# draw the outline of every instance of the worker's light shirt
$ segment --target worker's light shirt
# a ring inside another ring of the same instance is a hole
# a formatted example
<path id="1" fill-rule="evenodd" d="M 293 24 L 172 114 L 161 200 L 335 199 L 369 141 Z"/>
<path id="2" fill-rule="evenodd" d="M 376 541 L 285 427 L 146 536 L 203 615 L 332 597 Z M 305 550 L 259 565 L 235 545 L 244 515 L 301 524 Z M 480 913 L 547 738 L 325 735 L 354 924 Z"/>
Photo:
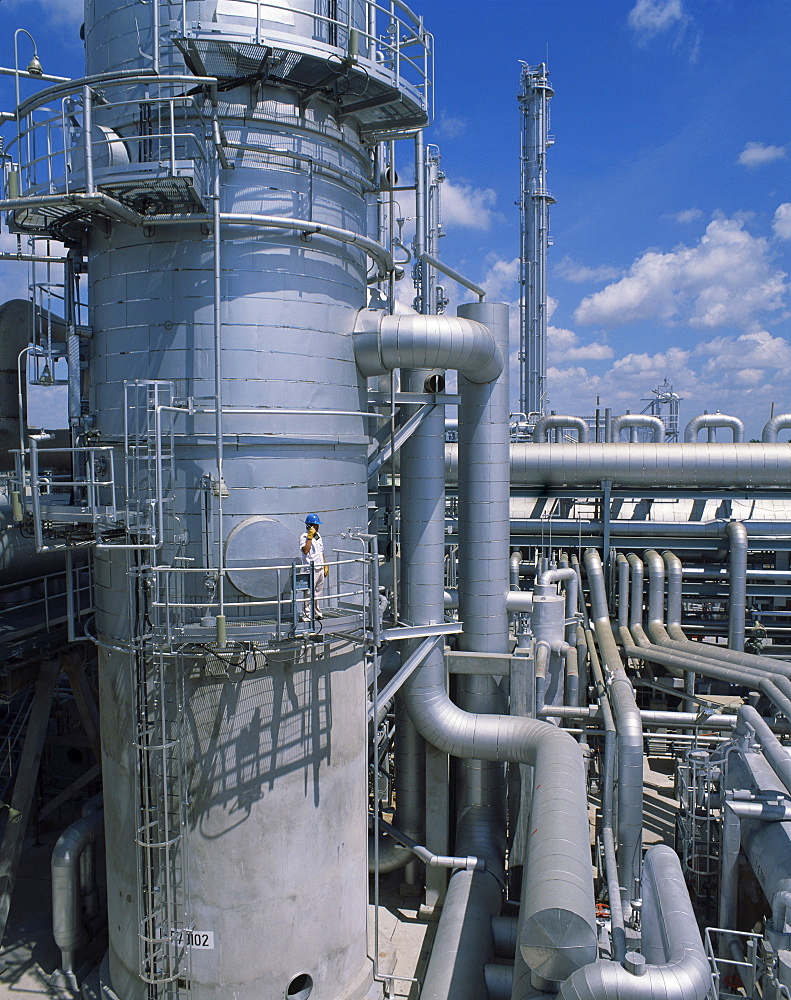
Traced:
<path id="1" fill-rule="evenodd" d="M 299 543 L 302 565 L 307 565 L 316 563 L 322 566 L 325 564 L 323 539 L 317 534 L 313 536 L 309 552 L 306 555 L 303 549 L 307 541 L 307 532 L 303 532 Z"/>

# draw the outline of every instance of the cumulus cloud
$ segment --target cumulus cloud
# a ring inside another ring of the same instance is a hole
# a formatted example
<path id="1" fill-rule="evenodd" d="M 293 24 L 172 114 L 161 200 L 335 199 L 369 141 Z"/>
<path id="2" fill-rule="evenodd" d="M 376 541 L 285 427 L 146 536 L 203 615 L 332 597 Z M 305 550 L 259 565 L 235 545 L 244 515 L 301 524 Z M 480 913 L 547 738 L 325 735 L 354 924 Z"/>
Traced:
<path id="1" fill-rule="evenodd" d="M 441 190 L 443 220 L 447 226 L 455 225 L 487 231 L 491 226 L 493 218 L 493 209 L 496 202 L 496 192 L 490 188 L 483 189 L 465 184 L 458 184 L 445 180 Z"/>
<path id="2" fill-rule="evenodd" d="M 652 36 L 667 30 L 684 21 L 685 17 L 681 0 L 638 0 L 628 15 L 629 26 L 642 36 Z"/>
<path id="3" fill-rule="evenodd" d="M 782 309 L 788 288 L 785 273 L 775 268 L 770 258 L 768 241 L 747 232 L 743 218 L 716 217 L 708 226 L 705 234 L 696 246 L 681 245 L 670 252 L 648 251 L 636 260 L 625 277 L 584 298 L 574 313 L 575 322 L 585 325 L 594 324 L 612 327 L 649 319 L 668 325 L 686 322 L 695 327 L 712 328 L 729 325 L 749 327 L 760 313 Z"/>
<path id="4" fill-rule="evenodd" d="M 547 333 L 548 359 L 554 364 L 587 360 L 592 361 L 604 360 L 613 357 L 614 352 L 610 346 L 601 342 L 580 343 L 580 339 L 575 332 L 564 328 L 549 326 Z"/>
<path id="5" fill-rule="evenodd" d="M 722 336 L 700 343 L 695 349 L 695 354 L 705 359 L 705 372 L 711 377 L 724 370 L 735 372 L 748 368 L 765 372 L 772 370 L 784 372 L 791 370 L 791 344 L 782 337 L 775 337 L 763 329 L 730 337 Z"/>
<path id="6" fill-rule="evenodd" d="M 750 168 L 757 167 L 786 157 L 786 150 L 784 146 L 769 145 L 759 142 L 749 141 L 739 154 L 736 161 L 740 165 Z"/>
<path id="7" fill-rule="evenodd" d="M 773 220 L 773 230 L 777 238 L 783 240 L 791 240 L 791 203 L 782 203 L 776 210 Z"/>
<path id="8" fill-rule="evenodd" d="M 572 283 L 595 282 L 601 282 L 611 280 L 619 275 L 620 271 L 616 268 L 605 265 L 593 267 L 578 263 L 567 255 L 556 266 L 555 271 L 559 276 Z"/>

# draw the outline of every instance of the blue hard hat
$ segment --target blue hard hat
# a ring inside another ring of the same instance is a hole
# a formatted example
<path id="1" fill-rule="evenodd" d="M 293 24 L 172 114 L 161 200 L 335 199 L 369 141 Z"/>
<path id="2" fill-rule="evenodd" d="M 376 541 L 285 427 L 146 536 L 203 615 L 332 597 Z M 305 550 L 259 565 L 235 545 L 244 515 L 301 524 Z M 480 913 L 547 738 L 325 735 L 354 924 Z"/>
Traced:
<path id="1" fill-rule="evenodd" d="M 305 525 L 318 525 L 322 523 L 320 519 L 317 514 L 311 513 L 306 516 L 305 521 Z"/>

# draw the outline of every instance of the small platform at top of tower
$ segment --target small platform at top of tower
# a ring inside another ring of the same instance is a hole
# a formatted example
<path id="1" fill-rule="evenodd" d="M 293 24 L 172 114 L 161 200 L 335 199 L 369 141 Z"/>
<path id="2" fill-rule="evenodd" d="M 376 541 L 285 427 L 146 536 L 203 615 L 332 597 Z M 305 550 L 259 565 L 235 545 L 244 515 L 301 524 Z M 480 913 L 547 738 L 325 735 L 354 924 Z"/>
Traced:
<path id="1" fill-rule="evenodd" d="M 385 7 L 359 0 L 327 0 L 325 5 L 306 4 L 303 0 L 275 0 L 269 4 L 256 0 L 215 0 L 213 14 L 196 21 L 178 19 L 171 23 L 171 40 L 180 49 L 189 69 L 197 75 L 217 77 L 223 90 L 250 83 L 288 86 L 298 92 L 303 106 L 318 95 L 337 105 L 340 119 L 354 119 L 364 140 L 372 141 L 411 134 L 430 123 L 433 67 L 432 38 L 419 19 L 399 0 Z M 326 13 L 316 12 L 326 6 Z"/>

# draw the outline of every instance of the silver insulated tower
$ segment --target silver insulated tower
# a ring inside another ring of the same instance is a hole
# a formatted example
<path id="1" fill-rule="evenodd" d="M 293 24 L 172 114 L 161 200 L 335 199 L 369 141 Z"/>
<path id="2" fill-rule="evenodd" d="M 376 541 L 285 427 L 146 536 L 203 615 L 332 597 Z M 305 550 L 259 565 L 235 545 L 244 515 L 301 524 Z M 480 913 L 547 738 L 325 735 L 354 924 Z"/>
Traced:
<path id="1" fill-rule="evenodd" d="M 356 368 L 351 334 L 370 280 L 385 279 L 394 267 L 388 251 L 366 237 L 378 190 L 374 151 L 381 139 L 408 134 L 426 123 L 430 37 L 400 2 L 381 10 L 363 0 L 187 0 L 177 3 L 88 0 L 85 13 L 87 77 L 47 91 L 84 141 L 62 135 L 66 175 L 39 184 L 35 163 L 22 164 L 21 190 L 36 207 L 16 214 L 19 228 L 59 235 L 88 260 L 91 338 L 83 406 L 72 407 L 73 454 L 92 485 L 52 519 L 95 535 L 96 611 L 105 788 L 110 942 L 103 987 L 122 1000 L 189 994 L 193 998 L 356 1000 L 375 988 L 367 942 L 366 675 L 361 643 L 349 638 L 370 626 L 367 456 L 370 430 L 364 380 Z M 307 513 L 317 514 L 329 572 L 324 589 L 301 565 L 300 539 Z M 27 108 L 22 127 L 32 132 L 41 109 Z"/>

